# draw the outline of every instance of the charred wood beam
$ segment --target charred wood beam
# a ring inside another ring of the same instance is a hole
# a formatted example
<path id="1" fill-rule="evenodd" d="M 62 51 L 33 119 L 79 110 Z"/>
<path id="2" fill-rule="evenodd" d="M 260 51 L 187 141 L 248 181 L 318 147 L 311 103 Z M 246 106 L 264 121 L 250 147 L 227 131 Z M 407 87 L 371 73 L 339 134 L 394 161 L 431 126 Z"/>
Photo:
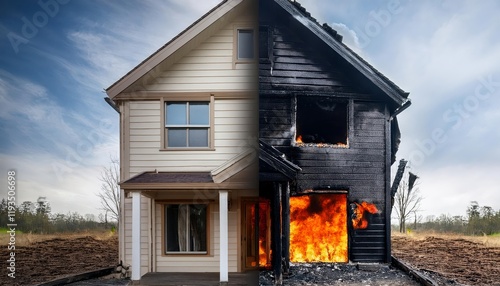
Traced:
<path id="1" fill-rule="evenodd" d="M 274 190 L 272 200 L 271 218 L 272 222 L 272 260 L 274 276 L 274 285 L 282 285 L 283 280 L 282 275 L 282 252 L 281 227 L 282 223 L 281 216 L 281 185 L 278 183 L 274 183 L 273 186 Z"/>
<path id="2" fill-rule="evenodd" d="M 394 198 L 398 188 L 403 176 L 406 165 L 408 161 L 401 159 L 399 163 L 397 172 L 394 179 L 393 183 L 391 187 L 391 211 L 394 204 Z"/>
<path id="3" fill-rule="evenodd" d="M 283 268 L 283 273 L 287 274 L 289 273 L 290 261 L 290 250 L 289 252 L 290 246 L 290 187 L 288 182 L 282 184 L 282 243 Z"/>

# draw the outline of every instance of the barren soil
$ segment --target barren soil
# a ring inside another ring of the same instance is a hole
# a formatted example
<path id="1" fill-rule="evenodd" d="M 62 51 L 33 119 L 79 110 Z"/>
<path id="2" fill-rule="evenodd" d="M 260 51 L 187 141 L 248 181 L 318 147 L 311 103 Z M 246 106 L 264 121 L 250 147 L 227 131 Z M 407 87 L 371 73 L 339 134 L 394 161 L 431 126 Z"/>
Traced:
<path id="1" fill-rule="evenodd" d="M 393 255 L 437 281 L 439 285 L 495 285 L 500 286 L 500 244 L 485 244 L 478 240 L 474 241 L 467 239 L 456 237 L 429 236 L 425 237 L 395 236 L 393 240 Z M 95 238 L 90 236 L 76 237 L 69 236 L 29 243 L 16 246 L 16 279 L 8 278 L 7 261 L 10 251 L 5 247 L 0 247 L 0 253 L 3 266 L 0 275 L 0 285 L 33 285 L 59 278 L 101 268 L 115 266 L 118 262 L 117 254 L 118 244 L 116 236 L 109 238 Z M 351 265 L 334 265 L 322 264 L 302 265 L 293 266 L 293 275 L 284 280 L 290 285 L 333 285 L 337 284 L 364 285 L 411 285 L 415 283 L 391 267 L 385 266 L 374 272 L 357 270 Z M 271 272 L 262 272 L 260 285 L 265 285 L 272 281 Z"/>
<path id="2" fill-rule="evenodd" d="M 99 240 L 89 236 L 76 238 L 55 238 L 48 240 L 36 242 L 25 246 L 16 246 L 15 254 L 16 262 L 16 268 L 15 279 L 8 277 L 7 261 L 10 251 L 5 247 L 0 248 L 0 253 L 3 266 L 0 275 L 0 285 L 34 285 L 69 275 L 96 270 L 102 268 L 116 266 L 118 263 L 118 243 L 116 235 L 110 238 Z"/>
<path id="3" fill-rule="evenodd" d="M 483 243 L 470 241 L 462 238 L 444 237 L 420 237 L 397 236 L 392 238 L 392 255 L 420 270 L 438 282 L 439 285 L 500 285 L 500 247 L 494 246 L 487 246 Z"/>

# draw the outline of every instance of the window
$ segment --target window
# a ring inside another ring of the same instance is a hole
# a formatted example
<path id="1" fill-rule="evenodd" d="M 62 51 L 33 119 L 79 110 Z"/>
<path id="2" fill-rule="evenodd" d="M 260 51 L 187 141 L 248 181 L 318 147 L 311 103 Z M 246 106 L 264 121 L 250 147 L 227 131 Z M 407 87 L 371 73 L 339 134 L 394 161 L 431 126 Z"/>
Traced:
<path id="1" fill-rule="evenodd" d="M 166 254 L 178 254 L 182 253 L 199 254 L 207 254 L 207 204 L 169 204 L 165 206 L 165 249 Z"/>
<path id="2" fill-rule="evenodd" d="M 250 60 L 254 59 L 254 51 L 255 47 L 254 38 L 254 31 L 251 29 L 238 29 L 237 32 L 237 59 Z"/>
<path id="3" fill-rule="evenodd" d="M 347 147 L 348 137 L 348 103 L 344 101 L 327 97 L 314 97 L 302 96 L 297 98 L 296 125 L 296 143 L 299 145 L 326 145 Z"/>
<path id="4" fill-rule="evenodd" d="M 193 148 L 198 147 L 209 147 L 210 125 L 210 107 L 209 102 L 165 102 L 165 125 L 166 147 L 170 148 L 174 148 L 178 147 L 182 148 L 189 147 Z"/>

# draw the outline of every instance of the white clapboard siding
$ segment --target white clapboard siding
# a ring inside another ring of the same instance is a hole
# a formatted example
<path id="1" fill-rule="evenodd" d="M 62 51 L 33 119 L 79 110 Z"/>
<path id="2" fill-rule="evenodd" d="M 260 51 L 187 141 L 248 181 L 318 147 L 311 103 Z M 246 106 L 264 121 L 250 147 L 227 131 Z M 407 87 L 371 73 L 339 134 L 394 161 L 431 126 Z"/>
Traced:
<path id="1" fill-rule="evenodd" d="M 148 226 L 150 221 L 149 198 L 141 196 L 141 254 L 140 258 L 141 260 L 141 275 L 146 274 L 150 270 L 149 247 L 149 243 L 150 239 Z M 124 218 L 125 252 L 125 258 L 124 265 L 131 264 L 132 240 L 132 199 L 125 199 L 124 210 Z"/>
<path id="2" fill-rule="evenodd" d="M 157 241 L 155 250 L 156 254 L 156 272 L 219 272 L 219 253 L 220 249 L 218 244 L 219 238 L 219 220 L 218 203 L 210 203 L 209 235 L 210 239 L 209 251 L 210 255 L 206 256 L 191 256 L 187 255 L 181 256 L 166 256 L 162 255 L 162 232 L 164 228 L 162 225 L 162 212 L 163 204 L 156 204 L 156 219 L 155 232 Z M 238 242 L 239 242 L 237 230 L 237 210 L 229 212 L 228 222 L 229 228 L 228 251 L 229 259 L 229 272 L 237 272 L 238 268 Z"/>
<path id="3" fill-rule="evenodd" d="M 234 36 L 233 23 L 231 23 L 191 51 L 185 56 L 156 77 L 154 83 L 147 85 L 145 90 L 156 91 L 203 91 L 246 90 L 250 89 L 257 79 L 255 71 L 257 67 L 255 63 L 239 63 L 234 66 L 233 59 Z"/>
<path id="4" fill-rule="evenodd" d="M 255 104 L 249 100 L 241 99 L 215 99 L 214 104 L 214 150 L 206 151 L 161 151 L 161 133 L 163 118 L 161 118 L 161 101 L 137 101 L 130 104 L 129 152 L 130 170 L 130 176 L 146 171 L 156 170 L 161 171 L 210 171 L 223 164 L 238 154 L 250 145 L 251 132 L 256 129 L 257 124 L 254 120 L 255 112 Z"/>

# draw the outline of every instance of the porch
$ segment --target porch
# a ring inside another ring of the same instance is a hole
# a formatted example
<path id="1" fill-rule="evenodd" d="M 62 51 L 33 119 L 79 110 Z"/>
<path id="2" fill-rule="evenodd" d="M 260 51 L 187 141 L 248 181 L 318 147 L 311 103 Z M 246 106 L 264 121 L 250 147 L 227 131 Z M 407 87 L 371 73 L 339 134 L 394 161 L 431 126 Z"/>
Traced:
<path id="1" fill-rule="evenodd" d="M 146 285 L 150 286 L 163 285 L 204 285 L 221 285 L 219 278 L 219 273 L 162 273 L 158 272 L 154 273 L 150 272 L 142 276 L 139 282 L 133 282 L 128 285 Z M 241 273 L 229 273 L 229 281 L 226 285 L 234 286 L 253 285 L 258 285 L 259 273 L 258 270 L 252 271 Z"/>

